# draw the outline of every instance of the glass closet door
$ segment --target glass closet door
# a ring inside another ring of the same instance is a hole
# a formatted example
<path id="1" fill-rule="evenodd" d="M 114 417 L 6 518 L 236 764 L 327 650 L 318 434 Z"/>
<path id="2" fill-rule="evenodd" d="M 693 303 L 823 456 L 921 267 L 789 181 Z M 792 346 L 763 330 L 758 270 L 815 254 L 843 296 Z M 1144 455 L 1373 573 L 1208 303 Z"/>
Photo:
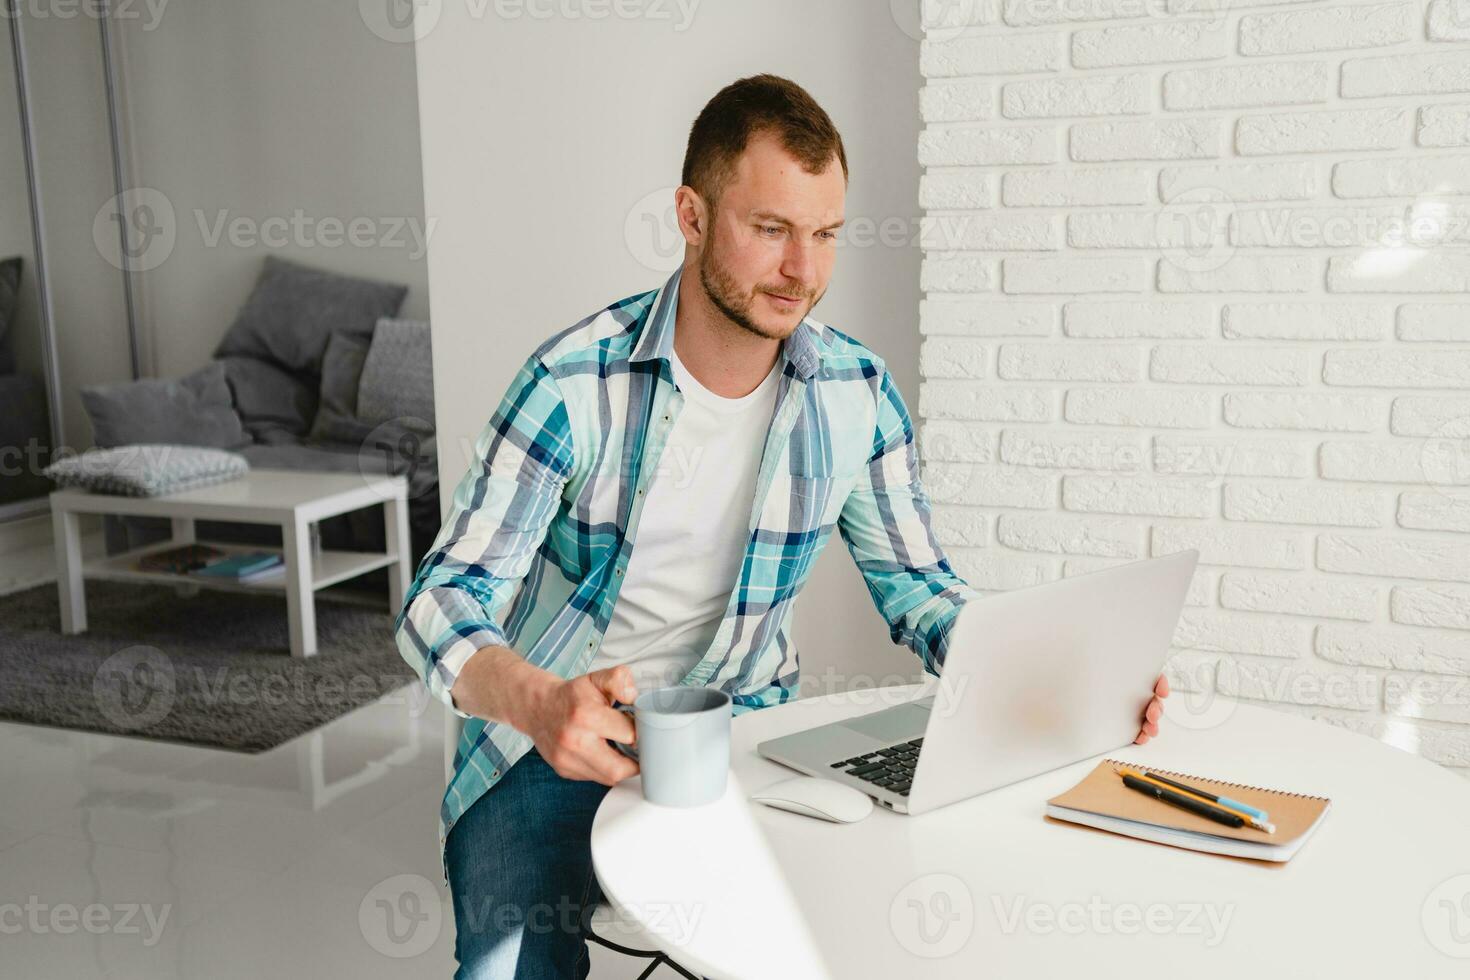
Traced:
<path id="1" fill-rule="evenodd" d="M 88 12 L 74 17 L 36 16 L 34 4 L 19 3 L 19 22 L 28 81 L 29 111 L 37 164 L 36 182 L 41 204 L 46 279 L 51 299 L 50 325 L 56 349 L 62 445 L 74 453 L 93 446 L 91 426 L 80 399 L 85 386 L 133 380 L 136 369 L 122 259 L 119 255 L 114 200 L 118 193 L 110 126 L 108 65 L 103 49 L 104 27 L 95 4 L 79 5 Z"/>
<path id="2" fill-rule="evenodd" d="M 22 96 L 24 89 L 17 52 L 19 26 L 8 17 L 0 23 L 0 519 L 22 515 L 44 506 L 50 485 L 40 472 L 50 461 L 54 449 L 53 414 L 49 378 L 51 354 L 45 322 L 46 306 L 40 284 L 31 184 L 29 131 Z"/>
<path id="3" fill-rule="evenodd" d="M 86 386 L 132 380 L 140 362 L 130 315 L 128 286 L 113 216 L 119 178 L 109 106 L 115 87 L 109 82 L 108 24 L 98 20 L 105 6 L 84 4 L 73 17 L 48 16 L 44 9 L 15 0 L 0 0 L 0 215 L 0 521 L 45 509 L 50 483 L 40 473 L 53 457 L 85 450 L 93 444 L 92 432 L 80 395 Z"/>

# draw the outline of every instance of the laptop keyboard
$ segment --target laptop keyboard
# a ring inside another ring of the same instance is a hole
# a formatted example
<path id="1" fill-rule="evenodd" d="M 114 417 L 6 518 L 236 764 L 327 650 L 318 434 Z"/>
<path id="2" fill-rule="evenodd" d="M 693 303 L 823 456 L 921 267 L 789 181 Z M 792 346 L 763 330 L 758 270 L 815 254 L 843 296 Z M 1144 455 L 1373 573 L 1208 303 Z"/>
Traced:
<path id="1" fill-rule="evenodd" d="M 840 770 L 903 796 L 908 796 L 923 738 L 921 737 L 869 753 L 831 763 L 830 768 Z"/>

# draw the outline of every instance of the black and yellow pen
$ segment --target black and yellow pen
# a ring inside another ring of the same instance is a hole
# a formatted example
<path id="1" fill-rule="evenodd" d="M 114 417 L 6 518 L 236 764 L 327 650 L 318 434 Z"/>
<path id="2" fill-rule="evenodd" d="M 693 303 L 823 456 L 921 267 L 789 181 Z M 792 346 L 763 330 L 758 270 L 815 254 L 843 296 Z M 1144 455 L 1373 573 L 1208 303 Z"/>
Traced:
<path id="1" fill-rule="evenodd" d="M 1269 834 L 1275 831 L 1275 826 L 1227 806 L 1208 800 L 1193 793 L 1167 785 L 1144 773 L 1131 769 L 1115 770 L 1129 787 L 1202 816 L 1233 827 L 1249 826 Z"/>

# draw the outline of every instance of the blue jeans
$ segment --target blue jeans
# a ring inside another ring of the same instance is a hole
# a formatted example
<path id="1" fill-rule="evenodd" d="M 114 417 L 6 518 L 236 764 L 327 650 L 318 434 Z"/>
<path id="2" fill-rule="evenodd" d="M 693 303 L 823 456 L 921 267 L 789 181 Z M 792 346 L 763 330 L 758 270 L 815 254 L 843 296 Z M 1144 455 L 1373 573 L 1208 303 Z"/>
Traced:
<path id="1" fill-rule="evenodd" d="M 585 980 L 591 968 L 585 937 L 592 910 L 604 899 L 591 867 L 590 832 L 596 809 L 610 788 L 596 781 L 563 779 L 532 747 L 453 824 L 446 842 L 446 861 L 456 920 L 456 978 L 479 980 L 549 980 L 556 977 Z"/>

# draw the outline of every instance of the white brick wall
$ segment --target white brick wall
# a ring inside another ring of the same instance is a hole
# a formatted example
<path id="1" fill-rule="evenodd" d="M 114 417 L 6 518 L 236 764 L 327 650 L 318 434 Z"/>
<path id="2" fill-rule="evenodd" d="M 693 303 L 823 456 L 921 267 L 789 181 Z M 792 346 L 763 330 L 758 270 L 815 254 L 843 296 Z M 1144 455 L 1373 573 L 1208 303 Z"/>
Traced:
<path id="1" fill-rule="evenodd" d="M 923 262 L 921 444 L 938 530 L 959 569 L 980 590 L 1007 590 L 1142 557 L 1197 547 L 1202 562 L 1176 635 L 1170 670 L 1181 697 L 1212 688 L 1372 734 L 1470 775 L 1470 343 L 1470 0 L 1157 0 L 1060 4 L 1038 0 L 922 0 L 928 35 L 922 46 Z"/>

